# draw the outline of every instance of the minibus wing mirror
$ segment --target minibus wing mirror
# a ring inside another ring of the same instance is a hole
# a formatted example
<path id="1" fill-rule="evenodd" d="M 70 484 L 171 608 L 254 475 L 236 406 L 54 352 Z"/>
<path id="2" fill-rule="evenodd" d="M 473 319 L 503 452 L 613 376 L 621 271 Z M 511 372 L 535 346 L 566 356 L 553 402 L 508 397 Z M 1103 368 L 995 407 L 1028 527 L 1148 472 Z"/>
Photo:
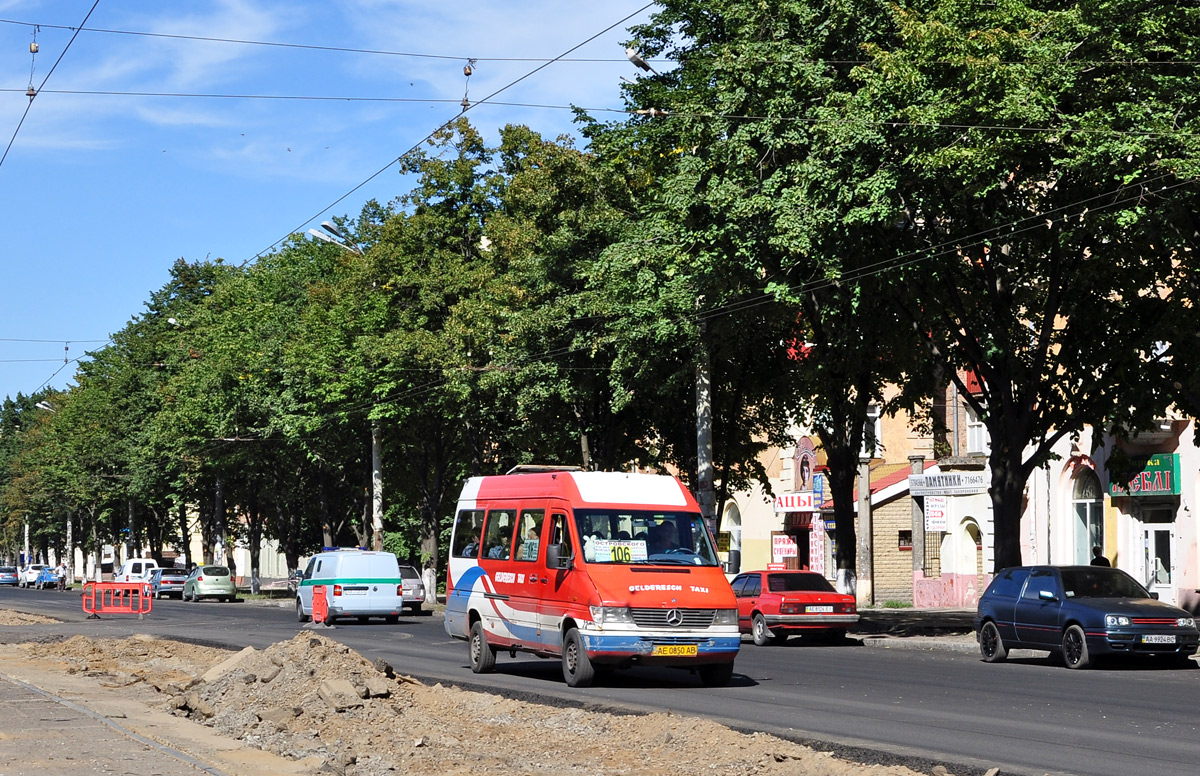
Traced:
<path id="1" fill-rule="evenodd" d="M 547 557 L 546 564 L 548 568 L 563 569 L 570 569 L 571 557 L 566 551 L 566 546 L 559 544 L 549 544 L 547 547 Z"/>

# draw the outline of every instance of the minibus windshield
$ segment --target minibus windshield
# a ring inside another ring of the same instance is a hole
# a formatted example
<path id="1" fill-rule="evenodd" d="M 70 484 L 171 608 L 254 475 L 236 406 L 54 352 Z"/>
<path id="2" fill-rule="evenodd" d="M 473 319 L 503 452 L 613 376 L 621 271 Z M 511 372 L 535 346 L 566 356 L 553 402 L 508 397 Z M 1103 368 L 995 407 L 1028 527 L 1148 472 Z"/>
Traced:
<path id="1" fill-rule="evenodd" d="M 589 563 L 626 564 L 669 564 L 707 566 L 716 566 L 720 564 L 700 514 L 689 512 L 663 512 L 651 510 L 628 510 L 580 509 L 575 511 L 575 522 L 583 548 L 584 560 Z"/>

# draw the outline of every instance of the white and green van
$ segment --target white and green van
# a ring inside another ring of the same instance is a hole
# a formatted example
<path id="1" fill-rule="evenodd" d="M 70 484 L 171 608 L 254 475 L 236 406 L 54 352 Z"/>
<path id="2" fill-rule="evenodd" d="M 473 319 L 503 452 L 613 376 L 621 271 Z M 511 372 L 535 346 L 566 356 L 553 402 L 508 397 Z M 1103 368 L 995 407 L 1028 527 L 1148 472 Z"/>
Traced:
<path id="1" fill-rule="evenodd" d="M 308 622 L 312 617 L 313 594 L 315 586 L 324 586 L 328 610 L 326 622 L 331 625 L 337 618 L 354 617 L 364 624 L 371 617 L 384 617 L 388 623 L 397 622 L 403 606 L 403 582 L 394 553 L 349 549 L 338 549 L 318 553 L 309 560 L 297 589 L 296 609 L 299 622 Z"/>

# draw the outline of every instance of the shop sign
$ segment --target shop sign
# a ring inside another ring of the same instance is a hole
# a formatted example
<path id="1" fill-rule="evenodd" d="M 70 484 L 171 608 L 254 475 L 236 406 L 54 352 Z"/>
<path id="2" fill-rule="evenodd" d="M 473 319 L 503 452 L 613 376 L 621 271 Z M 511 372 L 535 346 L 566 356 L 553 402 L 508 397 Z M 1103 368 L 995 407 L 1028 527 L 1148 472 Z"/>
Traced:
<path id="1" fill-rule="evenodd" d="M 780 562 L 785 558 L 798 556 L 798 548 L 793 536 L 782 534 L 777 534 L 772 537 L 773 541 L 772 554 L 773 561 Z"/>
<path id="2" fill-rule="evenodd" d="M 928 495 L 924 497 L 925 531 L 930 532 L 946 532 L 949 520 L 950 498 L 944 495 Z"/>
<path id="3" fill-rule="evenodd" d="M 948 495 L 968 495 L 988 492 L 987 474 L 980 472 L 948 472 L 950 473 L 909 475 L 908 482 L 911 496 Z"/>
<path id="4" fill-rule="evenodd" d="M 767 563 L 767 571 L 782 571 L 786 570 L 786 563 Z"/>
<path id="5" fill-rule="evenodd" d="M 774 509 L 776 513 L 797 511 L 810 512 L 814 510 L 814 498 L 812 492 L 797 492 L 777 495 L 774 502 Z"/>
<path id="6" fill-rule="evenodd" d="M 1110 477 L 1109 495 L 1113 497 L 1139 497 L 1180 494 L 1179 469 L 1179 453 L 1164 453 L 1150 456 L 1139 457 L 1131 459 L 1131 471 L 1123 472 L 1113 472 Z"/>
<path id="7" fill-rule="evenodd" d="M 784 523 L 787 530 L 807 530 L 811 527 L 813 512 L 790 512 L 786 514 Z"/>
<path id="8" fill-rule="evenodd" d="M 826 546 L 825 523 L 818 517 L 812 521 L 812 530 L 810 536 L 810 548 L 809 567 L 811 571 L 821 574 L 825 574 L 825 562 Z"/>

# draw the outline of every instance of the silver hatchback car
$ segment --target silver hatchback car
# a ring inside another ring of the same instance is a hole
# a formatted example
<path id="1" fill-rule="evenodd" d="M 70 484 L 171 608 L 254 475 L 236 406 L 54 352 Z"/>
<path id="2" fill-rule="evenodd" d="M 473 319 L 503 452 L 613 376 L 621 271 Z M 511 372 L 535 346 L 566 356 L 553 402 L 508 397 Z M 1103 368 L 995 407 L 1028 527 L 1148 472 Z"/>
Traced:
<path id="1" fill-rule="evenodd" d="M 403 597 L 403 607 L 413 614 L 420 614 L 425 597 L 425 588 L 419 571 L 413 565 L 399 564 L 399 568 L 402 580 Z"/>
<path id="2" fill-rule="evenodd" d="M 218 565 L 205 565 L 194 568 L 184 582 L 181 596 L 184 601 L 198 601 L 202 598 L 218 598 L 223 601 L 228 602 L 236 600 L 236 587 L 229 568 Z"/>

